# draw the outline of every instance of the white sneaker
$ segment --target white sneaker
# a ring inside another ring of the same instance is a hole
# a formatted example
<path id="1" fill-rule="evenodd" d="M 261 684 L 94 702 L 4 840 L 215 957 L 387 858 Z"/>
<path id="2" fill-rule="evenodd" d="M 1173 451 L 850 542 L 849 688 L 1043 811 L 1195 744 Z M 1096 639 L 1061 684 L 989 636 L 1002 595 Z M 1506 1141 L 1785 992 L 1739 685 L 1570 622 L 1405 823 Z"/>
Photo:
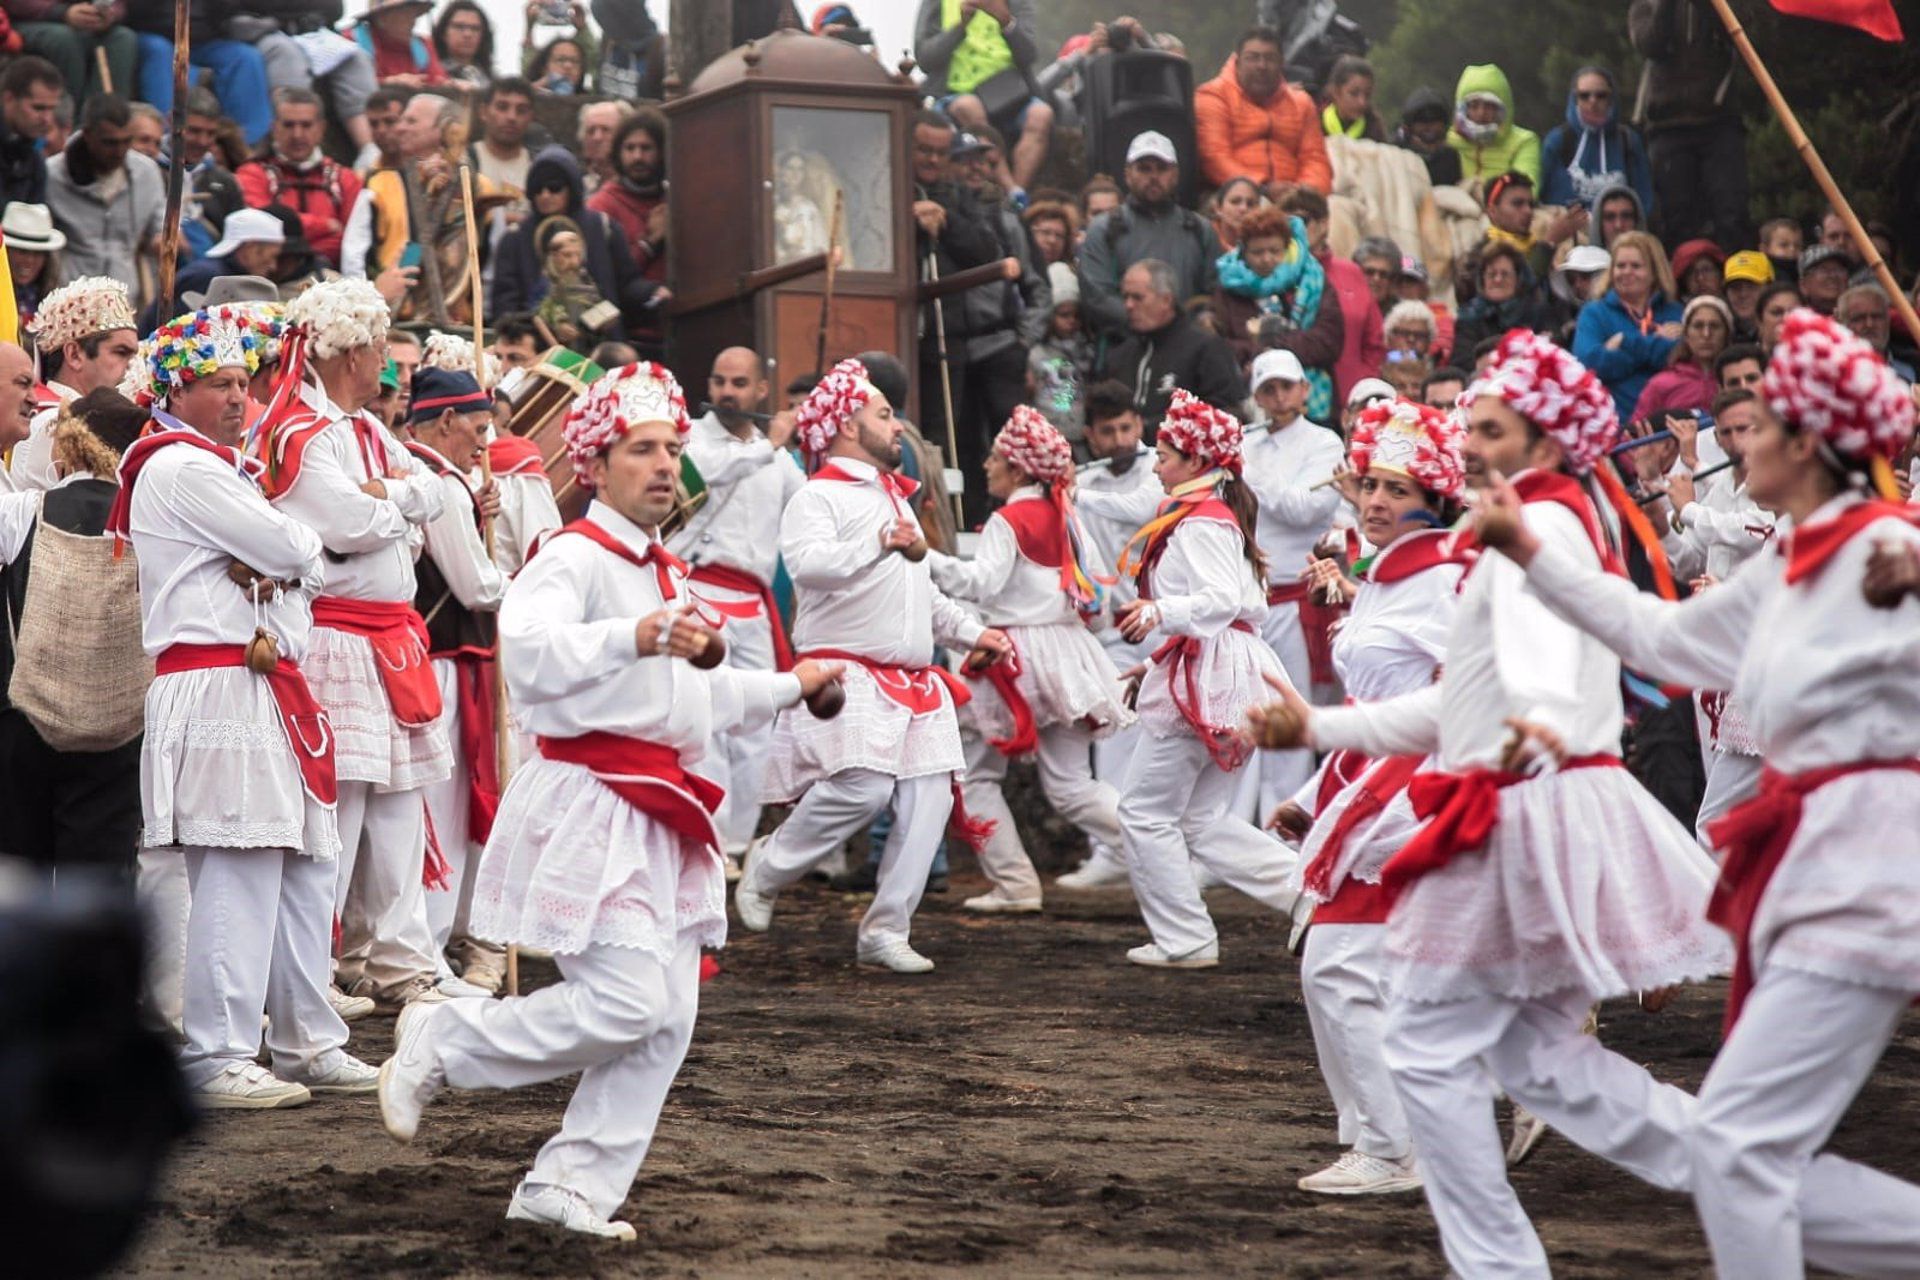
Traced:
<path id="1" fill-rule="evenodd" d="M 1149 967 L 1177 969 L 1203 969 L 1217 967 L 1220 960 L 1217 941 L 1179 956 L 1170 955 L 1156 943 L 1149 943 L 1130 949 L 1125 957 L 1132 963 Z"/>
<path id="2" fill-rule="evenodd" d="M 734 897 L 735 910 L 743 926 L 751 932 L 764 933 L 770 929 L 775 899 L 771 896 L 763 895 L 750 887 L 748 879 L 744 876 L 735 886 Z"/>
<path id="3" fill-rule="evenodd" d="M 439 993 L 451 999 L 489 998 L 495 993 L 483 985 L 448 974 L 437 979 L 433 986 Z"/>
<path id="4" fill-rule="evenodd" d="M 863 947 L 858 950 L 857 959 L 861 965 L 886 968 L 896 973 L 909 974 L 920 974 L 932 971 L 935 967 L 934 962 L 915 951 L 909 943 L 903 941 L 881 945 L 871 949 Z"/>
<path id="5" fill-rule="evenodd" d="M 372 1066 L 341 1050 L 336 1050 L 324 1060 L 330 1063 L 324 1070 L 312 1071 L 296 1080 L 288 1081 L 304 1085 L 312 1094 L 369 1094 L 377 1089 L 378 1070 Z"/>
<path id="6" fill-rule="evenodd" d="M 205 1109 L 274 1109 L 298 1106 L 311 1102 L 312 1092 L 303 1084 L 280 1080 L 255 1062 L 232 1063 L 194 1092 L 200 1106 Z"/>
<path id="7" fill-rule="evenodd" d="M 515 1190 L 506 1215 L 506 1219 L 525 1221 L 559 1227 L 586 1235 L 630 1244 L 638 1238 L 635 1228 L 629 1222 L 599 1218 L 578 1194 L 566 1188 L 550 1184 L 532 1185 L 523 1181 Z"/>
<path id="8" fill-rule="evenodd" d="M 1327 1168 L 1299 1180 L 1297 1186 L 1304 1191 L 1326 1195 L 1351 1196 L 1398 1193 L 1422 1188 L 1422 1180 L 1416 1170 L 1411 1156 L 1396 1160 L 1387 1160 L 1350 1149 Z"/>
<path id="9" fill-rule="evenodd" d="M 335 1013 L 345 1022 L 352 1022 L 371 1015 L 376 1009 L 376 1002 L 369 997 L 349 995 L 334 985 L 329 985 L 328 992 L 329 1002 Z"/>
<path id="10" fill-rule="evenodd" d="M 1511 1137 L 1506 1151 L 1506 1163 L 1510 1166 L 1517 1166 L 1527 1158 L 1549 1130 L 1547 1123 L 1515 1102 L 1512 1109 Z"/>
<path id="11" fill-rule="evenodd" d="M 395 1025 L 395 1050 L 378 1070 L 377 1088 L 383 1123 L 388 1132 L 401 1142 L 413 1140 L 424 1107 L 445 1084 L 444 1073 L 430 1043 L 429 1025 L 436 1011 L 433 1002 L 416 1001 L 403 1009 Z"/>
<path id="12" fill-rule="evenodd" d="M 1056 887 L 1071 890 L 1081 890 L 1110 887 L 1124 886 L 1130 884 L 1130 877 L 1124 864 L 1100 856 L 1095 854 L 1073 871 L 1057 877 L 1054 883 Z"/>
<path id="13" fill-rule="evenodd" d="M 1037 897 L 1016 899 L 1002 896 L 997 889 L 965 900 L 961 904 L 963 910 L 993 914 L 1015 914 L 1036 913 L 1042 911 L 1042 899 Z"/>

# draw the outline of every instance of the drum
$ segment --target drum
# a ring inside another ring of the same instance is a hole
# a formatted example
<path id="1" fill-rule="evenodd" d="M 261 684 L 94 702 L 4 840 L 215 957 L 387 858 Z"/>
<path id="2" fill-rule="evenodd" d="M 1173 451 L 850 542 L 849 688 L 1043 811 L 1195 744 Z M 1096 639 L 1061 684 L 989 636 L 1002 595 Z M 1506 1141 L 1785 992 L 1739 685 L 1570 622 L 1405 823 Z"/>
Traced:
<path id="1" fill-rule="evenodd" d="M 563 518 L 572 521 L 584 511 L 588 498 L 578 485 L 571 465 L 567 461 L 561 426 L 577 398 L 605 373 L 599 366 L 568 347 L 554 347 L 532 367 L 516 371 L 501 382 L 512 406 L 508 430 L 536 442 L 542 453 L 544 466 Z M 706 500 L 706 485 L 690 455 L 682 453 L 677 505 L 662 526 L 663 540 L 684 525 Z"/>

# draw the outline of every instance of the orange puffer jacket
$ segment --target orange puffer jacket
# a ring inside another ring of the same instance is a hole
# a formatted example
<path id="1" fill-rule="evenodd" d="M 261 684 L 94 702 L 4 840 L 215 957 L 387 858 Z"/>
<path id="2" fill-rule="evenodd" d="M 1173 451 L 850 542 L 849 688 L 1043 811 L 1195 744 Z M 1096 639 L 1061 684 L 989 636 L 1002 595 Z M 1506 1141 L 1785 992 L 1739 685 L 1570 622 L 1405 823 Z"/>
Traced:
<path id="1" fill-rule="evenodd" d="M 1248 176 L 1260 182 L 1299 182 L 1326 194 L 1332 187 L 1332 171 L 1316 106 L 1308 93 L 1287 84 L 1268 102 L 1260 105 L 1247 98 L 1236 81 L 1234 60 L 1230 57 L 1218 76 L 1195 90 L 1195 129 L 1202 171 L 1208 185 L 1219 186 L 1235 176 Z"/>

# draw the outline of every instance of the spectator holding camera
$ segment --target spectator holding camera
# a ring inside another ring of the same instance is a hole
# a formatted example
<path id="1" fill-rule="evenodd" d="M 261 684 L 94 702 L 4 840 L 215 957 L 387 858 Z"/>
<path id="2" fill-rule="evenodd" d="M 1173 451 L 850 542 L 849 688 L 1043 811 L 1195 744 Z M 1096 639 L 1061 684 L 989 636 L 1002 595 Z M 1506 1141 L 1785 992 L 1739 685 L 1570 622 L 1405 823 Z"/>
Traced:
<path id="1" fill-rule="evenodd" d="M 1036 0 L 922 0 L 916 21 L 915 56 L 928 78 L 924 88 L 961 129 L 977 134 L 992 122 L 1017 136 L 1009 157 L 1016 196 L 1034 183 L 1047 158 L 1054 118 L 1053 108 L 1035 96 L 1030 73 L 1039 56 L 1034 40 L 1038 24 Z"/>

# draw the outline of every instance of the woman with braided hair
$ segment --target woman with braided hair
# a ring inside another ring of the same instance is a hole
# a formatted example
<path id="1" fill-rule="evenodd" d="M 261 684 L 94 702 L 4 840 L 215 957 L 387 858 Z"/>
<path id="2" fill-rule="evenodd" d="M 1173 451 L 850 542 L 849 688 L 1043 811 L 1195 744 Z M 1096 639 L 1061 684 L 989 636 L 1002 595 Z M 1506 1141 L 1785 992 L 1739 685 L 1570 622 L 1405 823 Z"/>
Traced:
<path id="1" fill-rule="evenodd" d="M 974 559 L 965 561 L 935 551 L 928 556 L 935 583 L 948 595 L 976 603 L 988 623 L 1005 631 L 1013 644 L 1013 656 L 968 677 L 991 685 L 961 708 L 968 809 L 996 822 L 978 857 L 994 889 L 963 903 L 965 909 L 986 912 L 1033 912 L 1041 907 L 1041 884 L 1022 845 L 1001 789 L 1008 758 L 1034 753 L 1044 794 L 1058 813 L 1110 848 L 1120 845 L 1114 786 L 1092 779 L 1091 744 L 1134 722 L 1112 664 L 1087 624 L 1099 615 L 1104 594 L 1091 562 L 1095 554 L 1073 510 L 1074 463 L 1070 443 L 1036 409 L 1020 405 L 997 437 L 985 462 L 988 492 L 1004 504 L 986 521 Z"/>
<path id="2" fill-rule="evenodd" d="M 1915 893 L 1911 833 L 1920 826 L 1920 606 L 1920 537 L 1914 508 L 1868 495 L 1894 496 L 1891 463 L 1913 436 L 1915 412 L 1905 388 L 1870 346 L 1829 319 L 1803 308 L 1787 316 L 1762 385 L 1763 408 L 1743 447 L 1749 496 L 1794 523 L 1778 554 L 1753 555 L 1723 585 L 1678 604 L 1651 598 L 1575 562 L 1515 518 L 1515 494 L 1502 485 L 1480 522 L 1481 538 L 1525 569 L 1527 583 L 1556 611 L 1651 676 L 1731 693 L 1744 704 L 1768 766 L 1755 795 L 1706 829 L 1722 860 L 1707 915 L 1731 934 L 1737 947 L 1725 1042 L 1680 1133 L 1659 1132 L 1682 1156 L 1719 1275 L 1752 1280 L 1798 1278 L 1811 1266 L 1844 1274 L 1909 1275 L 1920 1252 L 1920 1188 L 1821 1152 L 1920 991 L 1920 893 Z"/>
<path id="3" fill-rule="evenodd" d="M 1295 860 L 1285 846 L 1228 811 L 1251 748 L 1239 724 L 1272 683 L 1286 685 L 1284 668 L 1256 631 L 1267 610 L 1264 560 L 1255 541 L 1256 499 L 1240 475 L 1242 424 L 1232 416 L 1176 389 L 1159 429 L 1155 470 L 1168 496 L 1158 515 L 1134 536 L 1122 558 L 1121 571 L 1136 573 L 1140 596 L 1115 618 L 1128 640 L 1161 639 L 1146 667 L 1137 702 L 1144 732 L 1132 760 L 1118 811 L 1129 872 L 1153 940 L 1126 953 L 1130 962 L 1161 968 L 1207 969 L 1218 965 L 1218 936 L 1194 881 L 1190 857 L 1222 881 L 1284 914 L 1298 896 L 1288 885 Z"/>

